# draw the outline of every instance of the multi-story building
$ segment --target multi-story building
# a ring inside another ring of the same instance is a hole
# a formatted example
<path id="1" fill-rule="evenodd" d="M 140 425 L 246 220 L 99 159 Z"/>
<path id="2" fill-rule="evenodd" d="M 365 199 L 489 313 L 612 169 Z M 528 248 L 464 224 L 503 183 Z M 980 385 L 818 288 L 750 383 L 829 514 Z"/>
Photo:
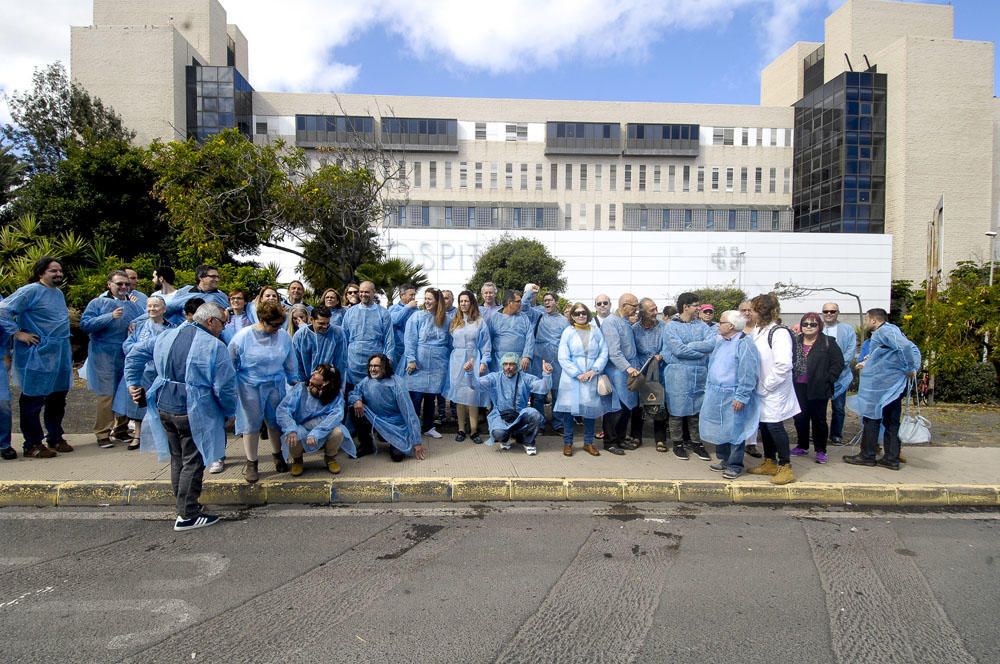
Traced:
<path id="1" fill-rule="evenodd" d="M 888 278 L 924 278 L 927 224 L 942 196 L 946 212 L 945 264 L 988 256 L 987 232 L 997 212 L 997 152 L 1000 105 L 993 97 L 993 44 L 953 40 L 951 6 L 850 0 L 827 19 L 825 43 L 797 43 L 762 71 L 760 106 L 276 93 L 251 89 L 246 40 L 217 0 L 94 0 L 94 25 L 72 28 L 72 77 L 113 106 L 138 133 L 138 141 L 202 138 L 232 126 L 261 143 L 279 138 L 304 149 L 314 165 L 334 156 L 337 148 L 362 140 L 382 146 L 404 165 L 409 190 L 385 222 L 393 242 L 412 245 L 419 237 L 436 246 L 428 251 L 404 247 L 411 255 L 445 262 L 440 233 L 478 232 L 469 241 L 475 247 L 501 231 L 546 232 L 545 241 L 566 246 L 589 242 L 591 263 L 608 246 L 693 246 L 709 260 L 738 268 L 740 282 L 766 288 L 781 273 L 784 280 L 831 279 L 878 293 L 867 301 L 887 302 Z M 774 252 L 747 250 L 751 246 L 787 246 L 787 258 L 807 261 L 800 267 L 783 267 Z M 736 279 L 728 267 L 723 275 L 705 276 L 709 283 Z M 801 231 L 820 235 L 795 239 Z"/>

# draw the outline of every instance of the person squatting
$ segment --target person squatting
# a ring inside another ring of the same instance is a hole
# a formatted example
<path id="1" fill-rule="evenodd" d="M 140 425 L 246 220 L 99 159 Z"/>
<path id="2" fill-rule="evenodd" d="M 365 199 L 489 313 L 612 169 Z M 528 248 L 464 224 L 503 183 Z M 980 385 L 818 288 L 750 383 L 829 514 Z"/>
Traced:
<path id="1" fill-rule="evenodd" d="M 729 481 L 747 473 L 767 476 L 775 484 L 793 483 L 792 456 L 827 463 L 827 445 L 843 445 L 845 407 L 862 417 L 861 451 L 844 462 L 899 470 L 902 461 L 898 433 L 902 395 L 921 363 L 920 352 L 880 309 L 869 309 L 863 322 L 871 337 L 861 358 L 855 328 L 839 321 L 839 305 L 827 302 L 820 312 L 805 314 L 794 328 L 782 326 L 778 298 L 763 293 L 716 317 L 714 307 L 687 291 L 662 311 L 651 297 L 596 295 L 593 309 L 579 301 L 560 309 L 559 296 L 531 284 L 501 293 L 488 281 L 477 294 L 426 288 L 420 298 L 412 284 L 399 286 L 400 300 L 386 309 L 369 281 L 325 291 L 314 306 L 304 303 L 304 284 L 293 280 L 284 299 L 273 285 L 252 296 L 242 289 L 221 293 L 217 267 L 201 265 L 194 284 L 175 289 L 173 269 L 162 265 L 152 274 L 156 290 L 148 296 L 137 290 L 138 274 L 127 266 L 108 275 L 106 291 L 87 304 L 79 326 L 89 336 L 88 357 L 80 372 L 96 399 L 94 434 L 99 447 L 153 450 L 170 461 L 172 487 L 177 503 L 176 531 L 215 524 L 199 503 L 203 474 L 224 471 L 228 426 L 243 440 L 245 482 L 260 480 L 259 441 L 266 437 L 276 473 L 304 474 L 307 457 L 322 454 L 322 469 L 339 474 L 342 460 L 378 453 L 382 443 L 392 462 L 426 458 L 428 441 L 442 438 L 438 425 L 455 423 L 455 443 L 487 444 L 536 456 L 541 433 L 562 437 L 562 455 L 623 455 L 640 449 L 650 429 L 654 450 L 684 461 L 696 456 Z M 62 420 L 72 377 L 69 313 L 61 288 L 64 279 L 60 260 L 45 256 L 35 264 L 30 282 L 0 302 L 0 333 L 6 362 L 18 387 L 24 457 L 45 459 L 74 451 L 63 436 Z M 12 445 L 10 380 L 0 381 L 0 457 L 16 459 Z M 857 396 L 846 400 L 856 358 L 861 380 Z M 793 419 L 797 445 L 792 447 L 784 424 Z M 763 460 L 747 469 L 745 455 Z M 576 448 L 576 429 L 582 429 L 582 448 Z M 880 429 L 885 453 L 878 454 Z M 715 461 L 704 444 L 714 445 Z"/>

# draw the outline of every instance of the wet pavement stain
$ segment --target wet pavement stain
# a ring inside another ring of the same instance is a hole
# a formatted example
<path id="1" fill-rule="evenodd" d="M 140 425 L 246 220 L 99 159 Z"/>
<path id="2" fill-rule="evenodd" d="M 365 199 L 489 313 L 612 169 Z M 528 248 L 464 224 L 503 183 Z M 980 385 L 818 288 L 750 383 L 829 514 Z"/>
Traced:
<path id="1" fill-rule="evenodd" d="M 399 558 L 418 545 L 444 529 L 444 526 L 427 524 L 412 524 L 409 531 L 405 535 L 409 543 L 396 551 L 392 553 L 382 555 L 377 557 L 378 560 L 393 560 Z"/>
<path id="2" fill-rule="evenodd" d="M 637 520 L 644 518 L 644 514 L 635 508 L 627 505 L 616 504 L 604 513 L 599 515 L 610 519 L 625 522 Z"/>

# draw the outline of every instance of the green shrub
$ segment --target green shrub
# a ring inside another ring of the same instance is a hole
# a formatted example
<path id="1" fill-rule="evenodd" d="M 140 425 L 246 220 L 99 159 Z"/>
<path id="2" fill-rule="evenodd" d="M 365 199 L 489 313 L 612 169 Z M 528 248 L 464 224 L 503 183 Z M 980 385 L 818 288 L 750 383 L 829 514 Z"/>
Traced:
<path id="1" fill-rule="evenodd" d="M 935 378 L 935 401 L 955 403 L 988 403 L 995 402 L 1000 396 L 998 391 L 997 372 L 993 365 L 989 363 L 978 363 L 969 368 L 959 372 L 940 374 Z"/>

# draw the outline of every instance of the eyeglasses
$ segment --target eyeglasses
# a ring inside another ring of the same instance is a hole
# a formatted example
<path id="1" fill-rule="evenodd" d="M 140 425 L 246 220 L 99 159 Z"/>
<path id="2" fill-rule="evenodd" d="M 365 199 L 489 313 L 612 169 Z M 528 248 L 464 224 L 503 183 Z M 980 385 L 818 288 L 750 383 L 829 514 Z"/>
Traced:
<path id="1" fill-rule="evenodd" d="M 827 314 L 838 314 L 839 312 L 839 310 L 824 310 L 826 309 L 822 310 L 822 313 Z"/>
<path id="2" fill-rule="evenodd" d="M 112 285 L 120 287 L 121 286 L 126 286 L 130 285 L 130 282 L 112 282 Z"/>
<path id="3" fill-rule="evenodd" d="M 818 327 L 818 323 L 814 322 L 805 322 L 800 324 L 800 326 L 804 328 L 809 327 Z"/>
<path id="4" fill-rule="evenodd" d="M 206 273 L 205 278 L 215 279 L 219 279 L 220 277 L 221 276 L 217 273 L 213 273 L 215 274 L 207 274 Z"/>
<path id="5" fill-rule="evenodd" d="M 349 290 L 345 293 L 348 295 L 354 295 L 358 294 L 358 290 Z"/>
<path id="6" fill-rule="evenodd" d="M 606 306 L 610 305 L 610 301 L 599 301 L 601 302 L 596 302 L 596 305 L 599 306 Z"/>
<path id="7" fill-rule="evenodd" d="M 585 311 L 574 311 L 573 313 L 572 311 L 572 316 L 576 317 L 579 316 L 587 316 L 587 312 Z"/>
<path id="8" fill-rule="evenodd" d="M 381 364 L 369 364 L 368 367 L 369 370 L 374 369 L 379 369 L 381 368 Z"/>

